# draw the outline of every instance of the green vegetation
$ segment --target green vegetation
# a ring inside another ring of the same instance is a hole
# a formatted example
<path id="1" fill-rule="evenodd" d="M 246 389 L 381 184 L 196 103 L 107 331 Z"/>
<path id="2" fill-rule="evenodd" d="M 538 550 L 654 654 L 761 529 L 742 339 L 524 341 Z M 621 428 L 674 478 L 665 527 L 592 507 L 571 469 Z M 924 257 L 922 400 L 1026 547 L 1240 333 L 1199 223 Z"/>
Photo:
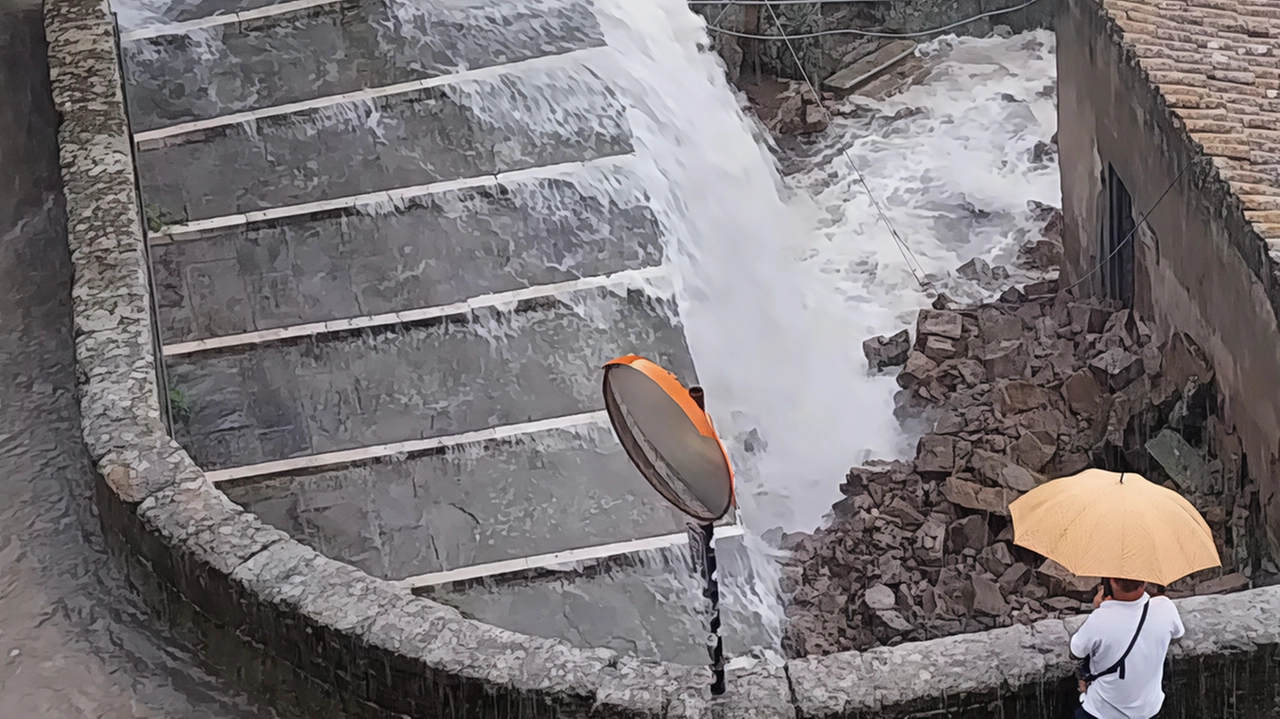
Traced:
<path id="1" fill-rule="evenodd" d="M 181 219 L 153 202 L 144 202 L 143 208 L 146 227 L 149 233 L 156 233 L 161 231 L 166 226 L 175 223 Z"/>
<path id="2" fill-rule="evenodd" d="M 174 422 L 180 423 L 184 423 L 189 420 L 191 411 L 190 401 L 184 393 L 178 389 L 169 389 L 168 396 L 169 415 Z"/>

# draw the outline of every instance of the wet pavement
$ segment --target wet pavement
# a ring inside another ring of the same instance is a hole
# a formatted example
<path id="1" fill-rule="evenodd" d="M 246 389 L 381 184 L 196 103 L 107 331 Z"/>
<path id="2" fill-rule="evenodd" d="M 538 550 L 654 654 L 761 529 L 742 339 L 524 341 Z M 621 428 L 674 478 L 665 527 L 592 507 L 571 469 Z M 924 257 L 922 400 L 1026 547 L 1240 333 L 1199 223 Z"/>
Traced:
<path id="1" fill-rule="evenodd" d="M 122 46 L 130 91 L 131 114 L 137 131 L 193 120 L 434 77 L 464 69 L 471 70 L 599 45 L 602 41 L 596 20 L 585 0 L 543 0 L 495 5 L 489 1 L 430 3 L 393 8 L 381 0 L 350 0 L 257 22 L 220 26 L 190 34 L 174 34 L 123 42 Z"/>
<path id="2" fill-rule="evenodd" d="M 0 1 L 0 202 L 0 465 L 0 717 L 17 719 L 29 717 L 242 718 L 275 716 L 272 709 L 227 689 L 204 673 L 176 642 L 151 623 L 133 593 L 105 554 L 92 503 L 93 470 L 81 442 L 75 386 L 70 294 L 71 270 L 65 234 L 56 140 L 56 117 L 49 94 L 41 12 L 38 3 Z"/>
<path id="3" fill-rule="evenodd" d="M 519 71 L 495 80 L 468 81 L 446 88 L 431 88 L 359 102 L 298 112 L 176 137 L 138 153 L 139 174 L 148 211 L 163 222 L 188 221 L 543 166 L 626 154 L 631 150 L 621 107 L 599 80 L 576 95 L 574 106 L 557 113 L 557 120 L 533 127 L 522 117 L 545 101 L 555 73 L 537 69 Z M 471 97 L 484 96 L 493 107 L 508 111 L 477 113 Z"/>
<path id="4" fill-rule="evenodd" d="M 351 212 L 305 217 L 293 222 L 246 227 L 153 247 L 152 256 L 163 340 L 170 343 L 313 322 L 456 303 L 476 296 L 659 265 L 662 251 L 656 222 L 646 206 L 588 195 L 577 185 L 566 180 L 542 179 L 509 184 L 501 188 L 474 188 L 419 197 L 398 211 L 373 215 Z"/>
<path id="5" fill-rule="evenodd" d="M 643 351 L 687 379 L 694 376 L 682 335 L 662 306 L 638 292 L 618 296 L 607 290 L 588 290 L 568 296 L 582 306 L 556 302 L 553 306 L 506 314 L 486 311 L 435 324 L 371 333 L 342 333 L 168 358 L 169 388 L 183 396 L 190 413 L 175 426 L 175 435 L 204 469 L 218 469 L 320 453 L 469 432 L 500 426 L 560 417 L 602 409 L 598 371 L 608 360 L 631 351 Z"/>
<path id="6" fill-rule="evenodd" d="M 535 577 L 501 578 L 457 586 L 441 586 L 425 593 L 433 599 L 454 606 L 467 615 L 515 631 L 541 636 L 555 636 L 585 647 L 605 647 L 622 653 L 697 666 L 707 664 L 706 629 L 701 593 L 702 585 L 689 564 L 687 549 L 639 552 L 614 565 L 587 567 L 585 571 L 549 571 Z M 766 623 L 739 589 L 750 584 L 751 569 L 740 539 L 717 540 L 717 555 L 721 576 L 721 608 L 723 646 L 728 657 L 748 655 L 752 648 L 771 644 Z"/>
<path id="7" fill-rule="evenodd" d="M 482 187 L 452 185 L 426 195 L 264 221 L 252 215 L 233 228 L 168 238 L 152 246 L 163 339 L 167 344 L 448 305 L 488 295 L 662 265 L 664 240 L 642 185 L 622 169 L 633 146 L 626 109 L 588 61 L 603 42 L 594 14 L 582 0 L 538 0 L 498 4 L 473 0 L 420 4 L 359 1 L 214 29 L 126 42 L 128 88 L 135 130 L 487 66 L 484 77 L 271 116 L 141 143 L 139 171 L 150 227 L 527 169 L 535 172 Z M 645 353 L 692 383 L 697 377 L 671 303 L 624 280 L 605 288 L 579 289 L 431 321 L 255 343 L 168 356 L 165 363 L 177 438 L 203 468 L 217 470 L 602 411 L 598 372 L 605 361 L 625 353 Z M 240 479 L 221 485 L 234 500 L 322 552 L 389 579 L 670 534 L 684 524 L 638 476 L 598 417 L 587 424 L 422 453 Z M 644 626 L 611 624 L 606 634 L 647 636 Z M 627 601 L 614 588 L 599 597 L 605 607 Z M 541 613 L 541 602 L 529 602 L 529 620 Z"/>
<path id="8" fill-rule="evenodd" d="M 330 556 L 340 557 L 373 575 L 394 579 L 474 565 L 683 531 L 683 519 L 638 477 L 605 423 L 576 429 L 527 435 L 509 440 L 465 445 L 453 450 L 335 469 L 304 476 L 275 477 L 223 487 L 232 500 L 251 507 L 265 520 Z"/>

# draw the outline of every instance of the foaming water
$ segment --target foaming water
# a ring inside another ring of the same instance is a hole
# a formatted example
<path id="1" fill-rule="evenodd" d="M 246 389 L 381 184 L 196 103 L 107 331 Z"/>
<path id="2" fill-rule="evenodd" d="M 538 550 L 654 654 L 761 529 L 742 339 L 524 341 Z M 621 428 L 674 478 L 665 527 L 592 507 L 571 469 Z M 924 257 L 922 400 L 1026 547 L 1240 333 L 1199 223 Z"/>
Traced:
<path id="1" fill-rule="evenodd" d="M 1045 32 L 1009 39 L 948 39 L 927 49 L 937 67 L 926 83 L 884 103 L 869 103 L 858 119 L 840 119 L 785 184 L 754 123 L 744 117 L 715 57 L 700 50 L 705 40 L 701 23 L 676 0 L 654 3 L 601 2 L 599 12 L 614 64 L 598 68 L 628 102 L 638 163 L 651 199 L 668 232 L 682 320 L 713 412 L 730 437 L 756 430 L 766 448 L 751 455 L 734 446 L 745 518 L 754 529 L 813 530 L 839 497 L 838 486 L 849 466 L 870 458 L 904 454 L 907 438 L 892 417 L 894 380 L 869 376 L 860 343 L 868 336 L 900 329 L 932 296 L 921 289 L 848 164 L 846 147 L 925 272 L 950 295 L 973 299 L 990 291 L 947 276 L 956 266 L 973 257 L 1007 264 L 1032 225 L 1027 200 L 1059 204 L 1056 165 L 1031 162 L 1031 146 L 1052 136 L 1056 121 L 1052 93 L 1036 96 L 1053 82 L 1052 34 Z M 917 114 L 899 122 L 884 121 L 904 108 L 920 108 Z"/>
<path id="2" fill-rule="evenodd" d="M 791 249 L 816 324 L 846 341 L 839 350 L 830 346 L 823 382 L 812 388 L 798 423 L 819 461 L 806 464 L 804 451 L 780 459 L 827 474 L 808 474 L 809 503 L 791 494 L 792 509 L 809 527 L 839 496 L 836 486 L 848 466 L 869 457 L 902 457 L 912 449 L 890 415 L 897 386 L 891 376 L 870 377 L 858 344 L 870 336 L 895 332 L 914 323 L 914 313 L 931 302 L 934 293 L 925 291 L 911 268 L 916 262 L 926 281 L 955 299 L 973 301 L 989 298 L 1001 288 L 973 283 L 954 274 L 957 267 L 975 257 L 1011 270 L 1010 283 L 1034 278 L 1013 265 L 1020 243 L 1039 231 L 1028 203 L 1061 204 L 1056 156 L 1033 160 L 1035 144 L 1048 142 L 1056 132 L 1054 37 L 1048 30 L 1008 38 L 943 38 L 922 49 L 935 68 L 924 82 L 887 101 L 849 100 L 852 117 L 837 117 L 829 132 L 789 159 L 798 169 L 786 178 L 797 193 L 792 205 L 809 216 L 813 230 L 797 235 Z M 910 265 L 851 167 L 851 158 L 910 252 Z M 767 475 L 762 484 L 774 495 Z M 793 447 L 804 447 L 803 435 Z"/>
<path id="3" fill-rule="evenodd" d="M 739 478 L 739 496 L 748 525 L 757 528 L 813 529 L 831 505 L 831 489 L 860 453 L 892 451 L 898 435 L 886 402 L 870 397 L 872 381 L 856 366 L 861 337 L 848 331 L 846 316 L 810 296 L 807 288 L 812 272 L 796 256 L 813 232 L 811 220 L 790 203 L 773 157 L 760 139 L 757 126 L 743 113 L 717 58 L 703 50 L 707 42 L 703 23 L 677 0 L 637 4 L 620 0 L 598 4 L 598 14 L 612 55 L 601 71 L 628 102 L 638 166 L 669 239 L 668 260 L 675 270 L 680 313 L 709 403 L 723 433 L 739 439 L 754 429 L 764 441 L 765 450 L 748 455 L 737 441 L 733 450 Z"/>

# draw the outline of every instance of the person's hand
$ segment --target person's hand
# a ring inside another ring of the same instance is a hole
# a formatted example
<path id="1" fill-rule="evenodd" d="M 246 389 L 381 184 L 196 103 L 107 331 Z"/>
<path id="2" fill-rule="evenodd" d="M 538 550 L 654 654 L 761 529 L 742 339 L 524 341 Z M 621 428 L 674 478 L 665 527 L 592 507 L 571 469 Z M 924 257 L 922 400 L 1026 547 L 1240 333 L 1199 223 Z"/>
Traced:
<path id="1" fill-rule="evenodd" d="M 1087 683 L 1082 679 L 1078 679 L 1078 687 L 1079 693 L 1083 694 L 1087 692 Z"/>
<path id="2" fill-rule="evenodd" d="M 1100 606 L 1106 599 L 1104 595 L 1104 590 L 1103 585 L 1100 584 L 1093 600 L 1093 605 L 1094 609 L 1098 609 Z"/>

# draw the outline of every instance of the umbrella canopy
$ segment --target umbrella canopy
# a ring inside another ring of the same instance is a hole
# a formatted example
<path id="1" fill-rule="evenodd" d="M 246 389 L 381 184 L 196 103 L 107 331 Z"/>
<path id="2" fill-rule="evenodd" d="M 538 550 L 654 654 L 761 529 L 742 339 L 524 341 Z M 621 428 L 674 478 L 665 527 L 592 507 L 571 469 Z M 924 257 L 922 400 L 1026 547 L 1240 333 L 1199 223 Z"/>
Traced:
<path id="1" fill-rule="evenodd" d="M 1050 481 L 1010 503 L 1015 543 L 1054 560 L 1078 576 L 1136 579 L 1165 585 L 1199 570 L 1221 566 L 1211 531 L 1206 522 L 1185 498 L 1134 473 L 1115 473 L 1091 468 L 1079 474 Z"/>

